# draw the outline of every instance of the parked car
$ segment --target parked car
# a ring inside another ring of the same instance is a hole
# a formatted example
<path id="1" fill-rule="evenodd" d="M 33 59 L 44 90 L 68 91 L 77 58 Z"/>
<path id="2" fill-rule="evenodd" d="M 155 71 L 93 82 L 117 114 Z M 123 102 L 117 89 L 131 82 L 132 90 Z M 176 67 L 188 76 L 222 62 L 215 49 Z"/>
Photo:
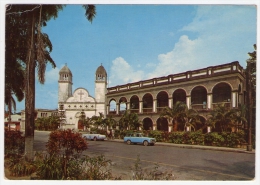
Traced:
<path id="1" fill-rule="evenodd" d="M 144 146 L 153 145 L 156 143 L 156 139 L 155 138 L 145 137 L 144 137 L 142 133 L 133 133 L 126 135 L 124 138 L 124 142 L 125 142 L 130 145 L 130 144 L 134 143 L 135 144 L 143 144 Z"/>
<path id="2" fill-rule="evenodd" d="M 104 141 L 106 138 L 106 136 L 104 135 L 91 132 L 90 133 L 82 134 L 82 137 L 88 140 L 92 140 L 95 141 L 100 140 Z"/>

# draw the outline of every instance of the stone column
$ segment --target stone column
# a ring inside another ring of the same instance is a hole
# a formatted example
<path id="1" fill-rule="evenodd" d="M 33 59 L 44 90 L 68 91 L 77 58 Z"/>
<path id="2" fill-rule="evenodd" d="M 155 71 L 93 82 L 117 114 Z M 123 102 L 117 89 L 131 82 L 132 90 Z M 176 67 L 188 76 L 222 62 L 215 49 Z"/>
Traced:
<path id="1" fill-rule="evenodd" d="M 207 96 L 207 108 L 210 109 L 212 108 L 212 93 L 208 93 Z"/>
<path id="2" fill-rule="evenodd" d="M 171 107 L 172 109 L 172 104 L 173 100 L 172 97 L 169 97 L 168 105 L 170 109 Z"/>
<path id="3" fill-rule="evenodd" d="M 143 102 L 141 100 L 139 103 L 139 113 L 143 113 Z"/>
<path id="4" fill-rule="evenodd" d="M 188 95 L 186 97 L 186 104 L 189 110 L 191 107 L 190 108 L 191 103 L 191 97 L 192 96 Z"/>
<path id="5" fill-rule="evenodd" d="M 155 112 L 156 114 L 157 110 L 157 99 L 154 99 L 153 102 L 153 112 Z"/>
<path id="6" fill-rule="evenodd" d="M 237 103 L 238 99 L 237 96 L 238 98 L 238 92 L 232 92 L 232 108 L 233 108 L 237 107 L 238 101 Z"/>
<path id="7" fill-rule="evenodd" d="M 120 104 L 121 103 L 117 103 L 116 106 L 116 114 L 118 115 L 119 114 Z"/>

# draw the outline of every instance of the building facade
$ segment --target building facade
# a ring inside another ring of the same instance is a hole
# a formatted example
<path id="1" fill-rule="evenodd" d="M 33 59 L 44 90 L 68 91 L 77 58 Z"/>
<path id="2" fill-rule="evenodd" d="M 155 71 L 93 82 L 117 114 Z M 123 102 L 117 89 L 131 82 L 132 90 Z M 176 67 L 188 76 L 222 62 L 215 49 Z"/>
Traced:
<path id="1" fill-rule="evenodd" d="M 35 120 L 38 120 L 36 119 L 41 118 L 53 116 L 58 116 L 58 110 L 56 109 L 57 110 L 47 109 L 35 109 Z M 25 130 L 25 110 L 22 110 L 21 113 L 20 123 L 21 125 L 21 130 Z"/>
<path id="2" fill-rule="evenodd" d="M 102 65 L 97 68 L 95 75 L 95 97 L 91 96 L 87 89 L 81 87 L 72 92 L 72 73 L 66 65 L 60 70 L 58 84 L 59 84 L 58 103 L 58 110 L 36 109 L 37 117 L 50 116 L 54 114 L 64 115 L 62 127 L 65 129 L 68 128 L 79 130 L 84 128 L 79 122 L 80 117 L 83 113 L 86 117 L 99 116 L 100 112 L 106 117 L 111 116 L 118 121 L 127 109 L 132 113 L 137 113 L 141 123 L 142 123 L 143 129 L 147 130 L 151 129 L 154 130 L 173 131 L 173 124 L 166 119 L 161 119 L 160 114 L 165 107 L 172 107 L 178 101 L 186 103 L 187 107 L 197 110 L 201 118 L 202 123 L 205 124 L 211 111 L 220 103 L 224 104 L 228 108 L 234 109 L 238 108 L 245 103 L 246 90 L 245 81 L 245 70 L 240 66 L 239 62 L 235 61 L 227 64 L 212 66 L 201 69 L 155 78 L 117 86 L 107 88 L 107 74 L 105 69 Z M 21 126 L 24 130 L 24 112 L 22 112 L 21 119 Z"/>
<path id="3" fill-rule="evenodd" d="M 72 74 L 70 70 L 66 65 L 60 70 L 59 75 L 59 80 L 58 82 L 59 86 L 58 105 L 59 109 L 59 113 L 63 119 L 61 125 L 64 130 L 68 128 L 72 129 L 81 130 L 84 128 L 79 122 L 81 114 L 87 117 L 98 116 L 100 112 L 106 116 L 106 103 L 107 81 L 107 74 L 105 69 L 102 65 L 97 68 L 95 75 L 95 97 L 92 97 L 89 93 L 87 89 L 81 87 L 76 89 L 72 94 L 72 84 L 73 86 L 72 78 Z"/>
<path id="4" fill-rule="evenodd" d="M 159 119 L 161 111 L 166 107 L 171 107 L 178 101 L 185 102 L 188 108 L 192 108 L 198 111 L 200 115 L 202 123 L 205 124 L 208 118 L 209 113 L 215 108 L 217 104 L 222 103 L 227 107 L 232 108 L 238 108 L 245 100 L 245 73 L 243 68 L 238 64 L 240 63 L 236 61 L 229 63 L 216 66 L 212 66 L 205 68 L 177 74 L 173 74 L 166 76 L 127 84 L 108 88 L 106 96 L 107 100 L 107 115 L 112 116 L 117 120 L 119 120 L 124 112 L 124 111 L 129 110 L 134 113 L 138 114 L 139 118 L 143 125 L 143 129 L 148 130 L 148 129 L 170 131 L 173 129 L 173 124 L 169 123 L 167 119 Z"/>

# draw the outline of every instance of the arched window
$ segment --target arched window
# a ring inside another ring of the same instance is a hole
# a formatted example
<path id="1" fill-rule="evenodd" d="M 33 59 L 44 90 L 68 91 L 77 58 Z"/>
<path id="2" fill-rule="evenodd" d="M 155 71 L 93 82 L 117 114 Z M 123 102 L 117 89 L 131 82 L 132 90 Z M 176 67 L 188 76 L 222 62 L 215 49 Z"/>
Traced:
<path id="1" fill-rule="evenodd" d="M 143 121 L 143 129 L 146 130 L 153 130 L 153 121 L 149 118 L 145 118 Z"/>
<path id="2" fill-rule="evenodd" d="M 158 93 L 157 98 L 157 110 L 158 112 L 162 111 L 165 107 L 167 107 L 169 102 L 168 93 L 164 92 L 166 91 L 160 91 L 162 92 Z"/>
<path id="3" fill-rule="evenodd" d="M 148 93 L 144 95 L 143 98 L 143 113 L 148 113 L 153 112 L 153 98 L 151 94 Z"/>
<path id="4" fill-rule="evenodd" d="M 206 109 L 207 107 L 207 89 L 206 91 L 205 87 L 201 86 L 198 86 L 193 89 L 192 88 L 191 97 L 191 105 L 193 109 Z"/>
<path id="5" fill-rule="evenodd" d="M 139 100 L 138 96 L 135 95 L 131 97 L 130 100 L 130 107 L 131 113 L 138 113 L 139 111 Z"/>
<path id="6" fill-rule="evenodd" d="M 178 89 L 174 91 L 173 96 L 173 104 L 174 104 L 179 101 L 185 103 L 186 103 L 186 92 L 182 89 Z"/>
<path id="7" fill-rule="evenodd" d="M 226 105 L 224 106 L 231 107 L 231 88 L 229 84 L 223 82 L 221 83 L 220 83 L 215 86 L 214 85 L 213 92 L 213 108 L 218 104 L 222 103 Z"/>

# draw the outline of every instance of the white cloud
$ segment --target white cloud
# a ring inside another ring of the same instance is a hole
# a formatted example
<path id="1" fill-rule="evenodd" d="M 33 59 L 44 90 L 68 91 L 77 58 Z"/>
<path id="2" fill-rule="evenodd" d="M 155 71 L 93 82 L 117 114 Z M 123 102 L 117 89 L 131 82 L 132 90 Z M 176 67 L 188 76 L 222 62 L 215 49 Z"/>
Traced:
<path id="1" fill-rule="evenodd" d="M 45 74 L 46 80 L 45 84 L 46 83 L 49 84 L 53 83 L 57 83 L 59 78 L 59 73 L 60 69 L 57 67 L 53 69 L 52 67 L 48 72 L 47 70 Z"/>
<path id="2" fill-rule="evenodd" d="M 139 81 L 139 80 L 143 79 L 144 75 L 143 71 L 139 70 L 135 71 L 122 57 L 119 57 L 112 61 L 111 74 L 109 81 L 110 85 L 111 86 L 123 84 L 131 82 Z"/>
<path id="3" fill-rule="evenodd" d="M 245 67 L 245 62 L 248 57 L 247 53 L 253 50 L 253 46 L 256 42 L 256 8 L 253 6 L 230 6 L 226 5 L 222 6 L 198 6 L 196 14 L 193 21 L 179 30 L 180 33 L 185 31 L 185 35 L 180 36 L 179 40 L 175 44 L 173 49 L 166 53 L 158 54 L 158 63 L 154 67 L 152 63 L 147 63 L 143 71 L 135 71 L 124 59 L 120 57 L 113 61 L 112 74 L 114 74 L 111 84 L 117 85 L 143 79 L 146 79 L 178 73 L 214 65 L 218 65 L 235 61 L 239 61 L 241 65 Z"/>

